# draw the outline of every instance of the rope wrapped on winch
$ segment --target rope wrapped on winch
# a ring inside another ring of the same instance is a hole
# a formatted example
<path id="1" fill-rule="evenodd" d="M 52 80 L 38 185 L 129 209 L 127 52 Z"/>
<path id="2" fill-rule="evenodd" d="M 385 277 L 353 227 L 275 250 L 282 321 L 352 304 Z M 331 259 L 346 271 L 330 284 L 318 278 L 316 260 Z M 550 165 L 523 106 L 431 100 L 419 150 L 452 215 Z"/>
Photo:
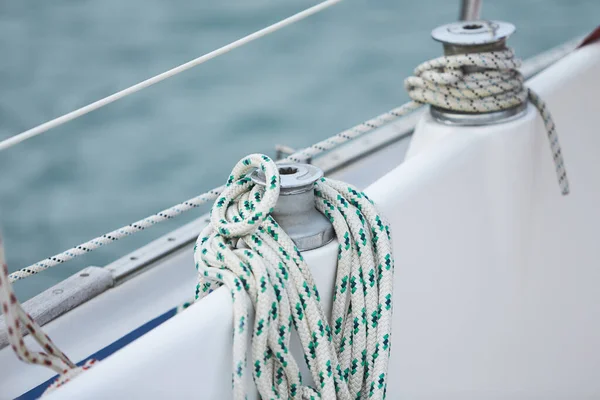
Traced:
<path id="1" fill-rule="evenodd" d="M 521 60 L 516 57 L 512 49 L 505 50 L 443 56 L 421 63 L 414 71 L 414 75 L 405 79 L 405 88 L 413 101 L 404 105 L 408 108 L 421 104 L 428 104 L 449 110 L 475 114 L 506 110 L 524 103 L 529 100 L 538 110 L 545 126 L 561 193 L 566 196 L 570 190 L 566 170 L 555 124 L 546 103 L 531 89 L 525 86 L 524 78 L 518 69 L 521 65 Z"/>
<path id="2" fill-rule="evenodd" d="M 330 322 L 320 302 L 319 292 L 309 268 L 294 243 L 271 216 L 280 191 L 280 179 L 277 165 L 267 156 L 255 154 L 242 159 L 234 168 L 223 191 L 214 204 L 211 213 L 211 222 L 198 237 L 194 254 L 198 276 L 196 298 L 200 299 L 222 284 L 230 290 L 233 302 L 233 390 L 235 399 L 246 399 L 247 335 L 252 334 L 250 368 L 260 396 L 264 399 L 357 399 L 364 398 L 383 399 L 386 393 L 388 360 L 390 355 L 393 277 L 393 261 L 389 226 L 366 195 L 348 184 L 324 178 L 315 183 L 316 206 L 332 223 L 339 243 L 337 271 Z M 304 358 L 316 387 L 305 385 L 297 363 L 290 351 L 292 325 L 297 330 L 304 353 Z M 266 187 L 255 185 L 249 176 L 258 167 L 266 177 Z M 254 326 L 249 328 L 249 309 L 254 306 Z"/>

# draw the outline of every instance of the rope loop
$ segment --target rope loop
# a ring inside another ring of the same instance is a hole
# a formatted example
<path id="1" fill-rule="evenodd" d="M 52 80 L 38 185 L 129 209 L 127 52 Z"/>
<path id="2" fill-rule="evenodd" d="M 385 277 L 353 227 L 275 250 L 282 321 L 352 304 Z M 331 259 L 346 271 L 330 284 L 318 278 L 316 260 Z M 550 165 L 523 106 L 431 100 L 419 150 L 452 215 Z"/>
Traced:
<path id="1" fill-rule="evenodd" d="M 280 179 L 278 167 L 268 156 L 259 154 L 251 154 L 238 162 L 232 171 L 226 184 L 225 188 L 214 204 L 211 210 L 211 225 L 225 238 L 241 237 L 250 234 L 256 230 L 272 211 L 278 199 L 280 190 Z M 259 186 L 255 186 L 249 176 L 258 167 L 265 175 L 266 183 L 264 189 Z M 247 192 L 251 187 L 255 187 L 250 196 L 246 196 L 240 208 L 237 204 L 235 210 L 230 210 L 230 206 L 234 205 L 234 201 L 242 194 Z M 226 218 L 229 213 L 232 219 Z"/>

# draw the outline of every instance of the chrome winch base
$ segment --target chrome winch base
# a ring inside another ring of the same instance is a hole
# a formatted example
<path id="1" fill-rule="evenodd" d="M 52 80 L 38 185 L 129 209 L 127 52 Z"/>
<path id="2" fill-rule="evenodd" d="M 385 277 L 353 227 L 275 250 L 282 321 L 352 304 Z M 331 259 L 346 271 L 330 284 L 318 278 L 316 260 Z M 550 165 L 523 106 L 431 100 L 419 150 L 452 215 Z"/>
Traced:
<path id="1" fill-rule="evenodd" d="M 480 20 L 471 20 L 452 23 L 438 27 L 432 31 L 433 39 L 443 44 L 444 55 L 448 56 L 452 55 L 498 51 L 506 50 L 506 39 L 516 31 L 515 26 L 507 22 Z M 434 106 L 430 106 L 430 113 L 435 120 L 443 124 L 465 126 L 478 126 L 495 124 L 507 122 L 518 118 L 525 114 L 527 109 L 527 102 L 508 109 L 486 113 L 468 113 L 450 110 Z M 468 71 L 473 72 L 483 69 L 476 67 L 470 67 Z"/>
<path id="2" fill-rule="evenodd" d="M 318 167 L 308 164 L 280 163 L 279 168 L 281 183 L 280 195 L 272 213 L 273 217 L 294 242 L 300 251 L 315 249 L 324 246 L 334 239 L 335 233 L 330 221 L 315 208 L 314 183 L 323 177 L 323 171 Z M 265 177 L 261 170 L 256 170 L 251 175 L 251 179 L 258 185 L 265 186 Z"/>
<path id="3" fill-rule="evenodd" d="M 528 103 L 526 102 L 517 106 L 504 110 L 486 113 L 467 113 L 448 110 L 430 105 L 430 114 L 436 121 L 446 125 L 463 126 L 481 126 L 490 125 L 508 122 L 519 118 L 526 114 L 528 105 Z"/>

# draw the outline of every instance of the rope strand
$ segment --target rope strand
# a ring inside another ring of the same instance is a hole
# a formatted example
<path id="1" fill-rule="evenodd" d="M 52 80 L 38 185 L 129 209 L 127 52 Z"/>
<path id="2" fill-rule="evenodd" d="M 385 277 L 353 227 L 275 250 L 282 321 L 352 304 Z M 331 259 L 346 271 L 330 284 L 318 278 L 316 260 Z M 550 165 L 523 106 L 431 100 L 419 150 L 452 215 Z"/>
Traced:
<path id="1" fill-rule="evenodd" d="M 129 87 L 111 95 L 85 106 L 4 140 L 0 142 L 0 151 L 10 148 L 24 141 L 82 116 L 90 112 L 105 106 L 111 103 L 183 72 L 253 41 L 283 28 L 294 23 L 306 18 L 342 1 L 343 0 L 326 0 L 321 3 L 309 8 L 278 22 L 226 45 L 220 48 L 181 65 Z"/>
<path id="2" fill-rule="evenodd" d="M 56 346 L 50 338 L 25 310 L 17 299 L 8 277 L 8 270 L 5 257 L 2 235 L 0 235 L 0 302 L 7 329 L 9 342 L 13 351 L 20 361 L 49 368 L 60 375 L 43 394 L 47 393 L 59 387 L 92 366 L 97 361 L 89 360 L 79 368 Z M 35 351 L 25 344 L 23 331 L 22 327 L 30 333 L 34 341 L 45 351 Z"/>

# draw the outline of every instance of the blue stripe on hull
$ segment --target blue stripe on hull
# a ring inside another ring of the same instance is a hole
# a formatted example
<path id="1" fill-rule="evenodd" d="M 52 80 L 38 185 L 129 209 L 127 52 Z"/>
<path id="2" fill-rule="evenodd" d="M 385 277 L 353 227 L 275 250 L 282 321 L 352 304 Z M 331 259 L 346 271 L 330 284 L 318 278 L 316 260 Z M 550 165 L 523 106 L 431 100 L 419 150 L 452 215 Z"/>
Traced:
<path id="1" fill-rule="evenodd" d="M 90 359 L 95 359 L 99 361 L 109 356 L 127 345 L 174 316 L 177 312 L 177 308 L 174 308 L 139 327 L 102 349 L 77 363 L 80 366 Z M 59 376 L 57 375 L 16 398 L 16 400 L 31 400 L 39 398 L 47 388 Z"/>

